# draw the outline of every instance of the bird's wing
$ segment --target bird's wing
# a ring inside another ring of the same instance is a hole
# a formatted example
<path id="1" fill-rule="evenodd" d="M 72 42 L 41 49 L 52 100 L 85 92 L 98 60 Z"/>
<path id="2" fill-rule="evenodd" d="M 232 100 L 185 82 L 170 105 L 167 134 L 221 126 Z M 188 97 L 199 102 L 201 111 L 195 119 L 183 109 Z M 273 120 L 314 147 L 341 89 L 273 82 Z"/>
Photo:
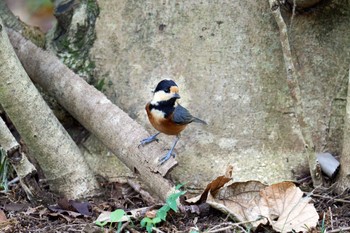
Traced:
<path id="1" fill-rule="evenodd" d="M 177 105 L 174 111 L 173 116 L 173 121 L 178 124 L 187 124 L 191 123 L 194 119 L 194 117 L 190 114 L 188 110 L 180 105 Z"/>

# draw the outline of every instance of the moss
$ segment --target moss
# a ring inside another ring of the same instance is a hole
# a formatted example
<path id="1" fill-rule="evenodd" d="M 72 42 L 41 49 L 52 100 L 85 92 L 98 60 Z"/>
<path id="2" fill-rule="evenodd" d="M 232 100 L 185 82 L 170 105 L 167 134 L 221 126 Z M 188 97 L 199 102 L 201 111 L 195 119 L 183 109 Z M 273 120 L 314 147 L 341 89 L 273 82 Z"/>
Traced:
<path id="1" fill-rule="evenodd" d="M 75 72 L 81 76 L 86 77 L 89 83 L 93 82 L 93 73 L 96 65 L 90 60 L 89 55 L 90 50 L 96 38 L 94 27 L 96 19 L 99 14 L 99 9 L 95 0 L 84 0 L 74 11 L 70 12 L 72 20 L 68 29 L 64 29 L 58 25 L 55 30 L 56 38 L 51 43 L 52 47 L 55 51 L 58 57 L 60 57 L 63 62 Z"/>

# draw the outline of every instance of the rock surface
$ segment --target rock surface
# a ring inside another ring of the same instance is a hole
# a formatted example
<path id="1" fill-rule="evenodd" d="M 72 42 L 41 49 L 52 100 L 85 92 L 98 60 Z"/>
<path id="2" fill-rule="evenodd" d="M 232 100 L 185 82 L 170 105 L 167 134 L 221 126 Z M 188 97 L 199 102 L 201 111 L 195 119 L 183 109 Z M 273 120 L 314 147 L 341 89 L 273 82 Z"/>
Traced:
<path id="1" fill-rule="evenodd" d="M 290 97 L 277 26 L 271 14 L 267 1 L 257 2 L 253 0 L 239 1 L 213 1 L 137 1 L 98 1 L 101 10 L 96 26 L 97 39 L 92 50 L 91 55 L 95 62 L 99 79 L 104 78 L 106 83 L 106 94 L 112 101 L 145 127 L 152 134 L 156 132 L 149 123 L 144 109 L 145 103 L 152 98 L 152 91 L 160 80 L 167 78 L 176 81 L 180 89 L 181 104 L 190 110 L 192 114 L 208 122 L 208 126 L 192 124 L 184 131 L 176 148 L 179 165 L 170 173 L 177 182 L 187 182 L 188 187 L 195 189 L 203 187 L 213 178 L 223 174 L 228 164 L 232 164 L 234 168 L 233 176 L 236 181 L 255 179 L 270 183 L 293 178 L 293 173 L 307 164 L 304 152 L 304 145 L 299 126 L 294 114 L 293 103 Z M 334 4 L 307 15 L 297 15 L 293 17 L 291 35 L 291 43 L 298 67 L 302 75 L 301 85 L 307 121 L 311 126 L 317 151 L 331 151 L 337 153 L 342 139 L 342 122 L 345 106 L 342 98 L 347 95 L 343 87 L 346 82 L 350 48 L 349 7 Z M 159 136 L 170 145 L 174 138 L 169 136 Z M 287 13 L 285 18 L 291 18 Z"/>

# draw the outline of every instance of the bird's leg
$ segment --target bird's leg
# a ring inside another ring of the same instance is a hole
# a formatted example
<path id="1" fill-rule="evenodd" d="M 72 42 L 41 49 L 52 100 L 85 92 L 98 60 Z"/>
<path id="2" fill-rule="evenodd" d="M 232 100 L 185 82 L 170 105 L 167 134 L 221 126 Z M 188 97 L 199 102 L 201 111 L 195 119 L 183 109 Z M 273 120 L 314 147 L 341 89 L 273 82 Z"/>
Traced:
<path id="1" fill-rule="evenodd" d="M 173 153 L 173 151 L 179 139 L 179 136 L 177 135 L 175 140 L 171 148 L 165 156 L 159 159 L 160 164 L 164 164 L 162 163 L 166 162 L 172 155 L 175 159 L 175 155 L 177 154 Z"/>
<path id="2" fill-rule="evenodd" d="M 138 146 L 143 146 L 150 143 L 154 141 L 158 141 L 157 136 L 161 133 L 159 132 L 151 136 L 140 141 L 140 145 Z"/>

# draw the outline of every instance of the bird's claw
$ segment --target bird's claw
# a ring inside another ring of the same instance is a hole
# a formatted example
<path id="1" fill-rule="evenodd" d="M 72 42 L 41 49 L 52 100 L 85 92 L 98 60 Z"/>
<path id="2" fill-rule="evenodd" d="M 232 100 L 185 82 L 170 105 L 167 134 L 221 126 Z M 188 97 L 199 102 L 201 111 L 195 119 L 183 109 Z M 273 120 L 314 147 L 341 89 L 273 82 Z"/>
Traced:
<path id="1" fill-rule="evenodd" d="M 150 143 L 154 141 L 158 142 L 159 140 L 157 137 L 157 135 L 160 133 L 153 135 L 140 141 L 140 145 L 139 143 L 138 148 L 141 146 L 143 146 Z"/>
<path id="2" fill-rule="evenodd" d="M 167 154 L 159 159 L 159 163 L 162 165 L 163 164 L 172 156 L 174 159 L 176 155 L 176 154 L 171 151 L 173 150 L 169 150 Z"/>

